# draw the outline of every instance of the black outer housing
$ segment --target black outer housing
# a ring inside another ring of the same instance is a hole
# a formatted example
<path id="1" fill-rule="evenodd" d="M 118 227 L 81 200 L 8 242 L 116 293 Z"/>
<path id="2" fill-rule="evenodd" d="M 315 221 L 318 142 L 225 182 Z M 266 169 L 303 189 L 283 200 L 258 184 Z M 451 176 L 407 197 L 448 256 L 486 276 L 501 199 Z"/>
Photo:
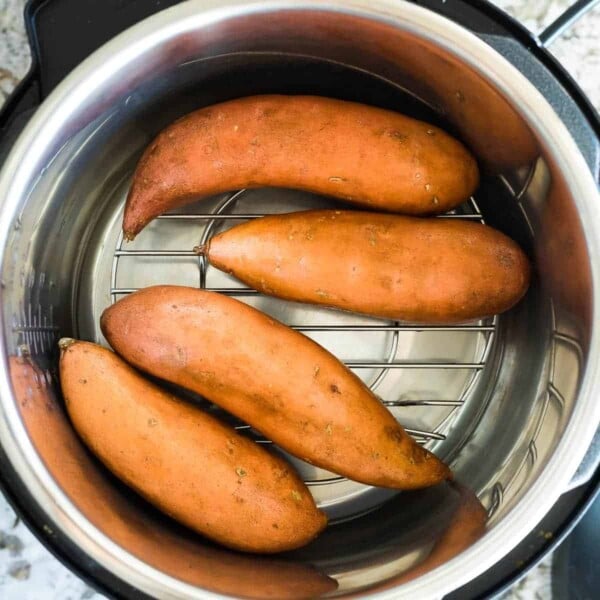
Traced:
<path id="1" fill-rule="evenodd" d="M 0 163 L 34 111 L 60 81 L 91 53 L 120 32 L 152 14 L 179 3 L 178 0 L 30 0 L 25 7 L 25 21 L 32 57 L 31 68 L 0 111 Z M 464 600 L 468 598 L 488 598 L 504 591 L 566 538 L 596 499 L 600 502 L 600 473 L 596 473 L 588 483 L 562 496 L 542 521 L 509 555 L 477 578 L 445 597 L 449 600 Z M 566 91 L 589 125 L 600 156 L 600 117 L 575 82 L 533 34 L 508 15 L 485 0 L 456 0 L 445 2 L 438 0 L 411 0 L 416 4 L 437 12 L 477 34 L 493 35 L 515 40 L 529 53 L 531 61 L 540 63 L 550 71 L 560 86 Z M 105 569 L 88 557 L 52 523 L 19 478 L 0 446 L 0 488 L 15 510 L 40 541 L 65 565 L 103 594 L 118 599 L 145 599 L 149 597 Z M 598 177 L 597 163 L 590 165 Z"/>

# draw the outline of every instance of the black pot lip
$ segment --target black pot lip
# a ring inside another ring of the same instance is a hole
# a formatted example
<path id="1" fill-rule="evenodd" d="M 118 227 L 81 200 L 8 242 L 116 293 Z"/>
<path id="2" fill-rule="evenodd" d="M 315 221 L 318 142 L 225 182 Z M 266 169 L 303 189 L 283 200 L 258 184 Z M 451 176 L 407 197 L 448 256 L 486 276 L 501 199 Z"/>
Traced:
<path id="1" fill-rule="evenodd" d="M 51 521 L 20 479 L 0 445 L 0 489 L 14 510 L 36 537 L 57 559 L 90 585 L 108 597 L 146 600 L 150 597 L 129 585 L 88 557 Z M 476 2 L 476 8 L 486 17 L 505 29 L 508 35 L 525 47 L 534 59 L 538 60 L 563 87 L 586 119 L 600 145 L 600 115 L 577 83 L 546 47 L 542 45 L 538 37 L 509 15 L 486 0 Z M 552 540 L 511 577 L 500 582 L 490 588 L 489 595 L 495 595 L 507 589 L 532 568 L 567 537 L 600 493 L 600 472 L 586 486 L 585 492 L 574 505 L 573 509 L 566 514 L 563 527 L 558 530 Z M 28 0 L 25 11 L 27 32 L 32 53 L 30 69 L 0 111 L 0 125 L 6 123 L 17 106 L 19 99 L 39 73 L 39 64 L 36 58 L 37 39 L 33 23 L 35 11 L 48 0 Z M 415 4 L 429 4 L 418 0 Z"/>

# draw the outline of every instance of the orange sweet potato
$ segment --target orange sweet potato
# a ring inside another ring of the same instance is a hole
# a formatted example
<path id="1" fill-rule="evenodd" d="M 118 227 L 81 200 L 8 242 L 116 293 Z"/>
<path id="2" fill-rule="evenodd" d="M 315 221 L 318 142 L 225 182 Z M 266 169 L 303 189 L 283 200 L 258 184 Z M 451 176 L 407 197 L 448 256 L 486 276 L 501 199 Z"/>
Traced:
<path id="1" fill-rule="evenodd" d="M 177 399 L 146 380 L 112 352 L 92 343 L 61 339 L 60 379 L 68 413 L 75 428 L 87 445 L 113 473 L 163 511 L 187 526 L 229 547 L 245 551 L 270 553 L 296 548 L 309 542 L 326 526 L 327 518 L 316 507 L 310 492 L 287 463 L 195 407 Z"/>
<path id="2" fill-rule="evenodd" d="M 178 286 L 156 286 L 133 293 L 108 308 L 101 317 L 102 331 L 114 349 L 130 363 L 156 376 L 199 393 L 249 423 L 287 451 L 311 463 L 367 484 L 403 489 L 427 487 L 451 476 L 450 470 L 432 454 L 416 444 L 359 378 L 328 352 L 313 341 L 242 302 L 211 292 Z"/>
<path id="3" fill-rule="evenodd" d="M 149 146 L 138 163 L 126 205 L 123 224 L 125 236 L 131 240 L 149 222 L 160 214 L 204 196 L 242 188 L 270 186 L 304 189 L 375 209 L 412 214 L 428 214 L 444 212 L 463 202 L 477 187 L 479 175 L 475 160 L 462 144 L 438 128 L 391 111 L 355 103 L 321 97 L 272 95 L 242 98 L 201 109 L 185 116 L 166 128 Z"/>
<path id="4" fill-rule="evenodd" d="M 139 510 L 134 502 L 129 502 L 126 493 L 117 490 L 109 479 L 99 470 L 74 433 L 69 421 L 54 396 L 53 389 L 43 371 L 27 356 L 9 356 L 9 363 L 11 381 L 20 414 L 33 444 L 44 460 L 45 465 L 63 491 L 92 524 L 118 544 L 141 560 L 171 576 L 193 585 L 221 594 L 258 600 L 313 600 L 337 589 L 337 582 L 311 565 L 267 556 L 248 555 L 220 548 L 196 536 L 184 536 L 181 532 L 172 530 L 164 521 L 152 518 L 147 512 Z"/>
<path id="5" fill-rule="evenodd" d="M 333 210 L 329 211 L 309 211 L 270 216 L 244 223 L 216 236 L 197 251 L 206 255 L 211 264 L 264 293 L 291 300 L 323 305 L 388 318 L 418 322 L 450 323 L 485 317 L 507 310 L 522 298 L 529 284 L 530 269 L 528 260 L 517 244 L 500 232 L 482 224 L 448 219 L 424 219 L 383 214 Z"/>
<path id="6" fill-rule="evenodd" d="M 381 585 L 376 587 L 376 591 L 394 588 L 426 574 L 450 560 L 467 549 L 484 535 L 488 518 L 487 512 L 475 494 L 467 488 L 458 484 L 451 484 L 454 493 L 458 495 L 457 505 L 450 521 L 446 528 L 435 542 L 428 555 L 424 557 L 422 561 L 397 577 L 393 577 Z"/>

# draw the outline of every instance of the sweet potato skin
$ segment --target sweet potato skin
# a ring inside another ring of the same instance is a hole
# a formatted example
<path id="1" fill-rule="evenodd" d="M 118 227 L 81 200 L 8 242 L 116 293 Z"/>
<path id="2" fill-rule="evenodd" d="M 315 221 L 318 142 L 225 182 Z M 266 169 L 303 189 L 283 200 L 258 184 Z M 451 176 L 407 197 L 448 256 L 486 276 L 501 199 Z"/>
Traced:
<path id="1" fill-rule="evenodd" d="M 375 316 L 415 322 L 452 323 L 481 318 L 505 311 L 518 302 L 526 292 L 530 277 L 529 261 L 518 245 L 502 233 L 482 224 L 448 219 L 424 219 L 366 212 L 329 210 L 301 212 L 271 216 L 246 222 L 216 236 L 198 252 L 205 254 L 212 265 L 235 276 L 250 286 L 264 293 L 291 300 L 328 306 Z"/>
<path id="2" fill-rule="evenodd" d="M 452 489 L 458 496 L 458 504 L 447 527 L 436 541 L 429 554 L 422 561 L 399 576 L 391 578 L 382 585 L 377 587 L 377 591 L 388 589 L 404 584 L 428 573 L 437 567 L 447 562 L 467 549 L 485 534 L 488 517 L 487 511 L 473 492 L 460 484 L 451 483 Z"/>
<path id="3" fill-rule="evenodd" d="M 151 220 L 164 212 L 205 196 L 243 188 L 270 186 L 302 189 L 330 196 L 373 209 L 410 214 L 429 214 L 445 212 L 463 202 L 477 187 L 479 176 L 476 161 L 461 143 L 436 127 L 389 110 L 324 97 L 268 95 L 242 98 L 207 107 L 186 115 L 162 131 L 146 150 L 138 163 L 126 205 L 123 224 L 125 236 L 131 240 Z"/>
<path id="4" fill-rule="evenodd" d="M 175 532 L 162 520 L 150 518 L 133 503 L 126 500 L 126 494 L 118 492 L 103 472 L 99 470 L 76 436 L 68 419 L 55 397 L 49 380 L 31 358 L 26 356 L 9 356 L 10 377 L 20 414 L 32 441 L 57 483 L 95 527 L 140 559 L 171 576 L 220 594 L 259 600 L 312 600 L 337 589 L 337 582 L 311 565 L 267 556 L 248 555 L 220 548 L 202 539 Z"/>
<path id="5" fill-rule="evenodd" d="M 60 379 L 68 413 L 75 428 L 86 444 L 112 472 L 164 512 L 191 528 L 229 547 L 249 552 L 271 553 L 297 548 L 311 541 L 326 525 L 326 516 L 316 508 L 310 492 L 288 464 L 195 407 L 177 399 L 146 380 L 112 352 L 95 344 L 72 340 L 62 340 L 60 364 Z"/>
<path id="6" fill-rule="evenodd" d="M 403 489 L 427 487 L 451 476 L 450 470 L 432 454 L 418 446 L 364 384 L 330 353 L 308 338 L 235 299 L 207 291 L 175 286 L 156 286 L 133 293 L 105 310 L 101 319 L 102 331 L 113 348 L 131 364 L 156 376 L 199 393 L 249 423 L 287 451 L 313 464 L 368 484 Z"/>

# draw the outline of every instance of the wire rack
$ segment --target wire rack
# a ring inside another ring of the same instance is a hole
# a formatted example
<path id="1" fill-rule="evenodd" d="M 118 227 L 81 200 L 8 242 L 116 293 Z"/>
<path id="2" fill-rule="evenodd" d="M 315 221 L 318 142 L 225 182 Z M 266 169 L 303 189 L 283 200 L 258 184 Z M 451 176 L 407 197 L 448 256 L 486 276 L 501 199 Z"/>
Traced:
<path id="1" fill-rule="evenodd" d="M 492 348 L 497 322 L 496 317 L 471 324 L 449 325 L 427 325 L 393 321 L 354 325 L 338 324 L 285 323 L 290 327 L 303 333 L 320 332 L 383 332 L 391 335 L 391 343 L 386 358 L 363 360 L 342 360 L 348 367 L 360 375 L 360 371 L 366 369 L 376 370 L 376 375 L 368 385 L 376 393 L 377 389 L 392 370 L 403 369 L 436 370 L 464 370 L 470 374 L 467 385 L 459 398 L 434 398 L 410 400 L 381 399 L 382 403 L 389 408 L 414 406 L 448 408 L 446 415 L 435 427 L 428 430 L 406 428 L 419 443 L 426 444 L 440 442 L 446 439 L 447 430 L 477 383 Z M 400 332 L 437 332 L 451 337 L 458 332 L 484 336 L 485 342 L 477 360 L 471 362 L 430 360 L 410 361 L 396 360 Z M 207 273 L 211 267 L 204 256 L 199 257 L 190 249 L 127 249 L 121 232 L 117 239 L 112 263 L 110 297 L 113 303 L 123 296 L 134 292 L 140 288 L 118 285 L 119 268 L 123 261 L 134 256 L 150 260 L 172 258 L 176 260 L 187 257 L 197 260 L 199 288 L 216 292 L 241 299 L 264 296 L 260 291 L 246 287 L 215 287 L 207 284 Z M 205 244 L 218 229 L 228 222 L 239 222 L 262 217 L 267 213 L 232 213 L 231 211 L 245 192 L 241 190 L 227 196 L 210 212 L 197 212 L 182 214 L 166 214 L 158 217 L 159 221 L 177 220 L 204 224 L 204 229 L 198 243 Z M 458 211 L 438 217 L 485 222 L 475 198 L 471 198 Z M 272 442 L 261 436 L 248 425 L 239 422 L 235 429 L 248 433 L 256 442 L 267 444 Z M 306 483 L 316 485 L 333 481 L 328 479 Z"/>

